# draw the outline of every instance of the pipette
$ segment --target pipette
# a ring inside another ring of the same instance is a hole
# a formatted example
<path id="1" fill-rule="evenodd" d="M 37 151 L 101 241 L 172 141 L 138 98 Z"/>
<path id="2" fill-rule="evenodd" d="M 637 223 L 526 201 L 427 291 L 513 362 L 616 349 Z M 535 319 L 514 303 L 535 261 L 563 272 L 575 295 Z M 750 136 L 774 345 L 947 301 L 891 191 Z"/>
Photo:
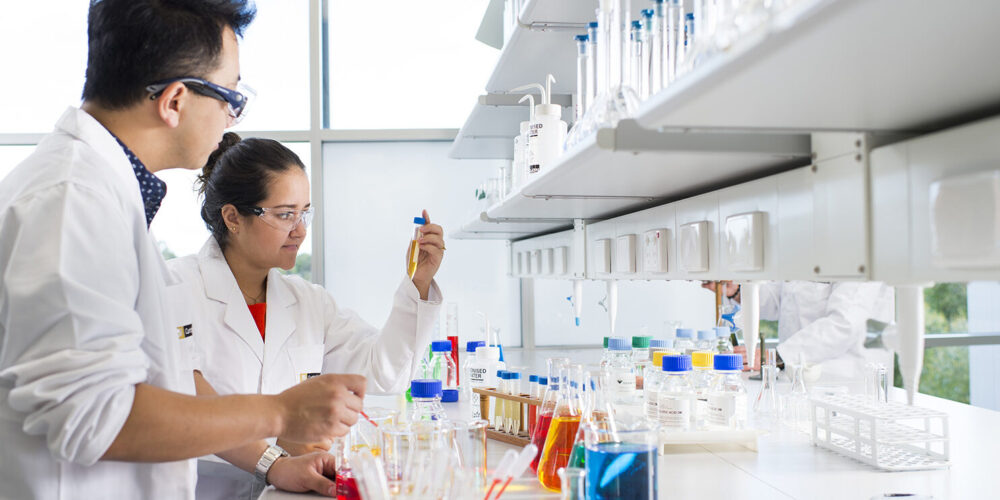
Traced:
<path id="1" fill-rule="evenodd" d="M 484 498 L 484 500 L 488 500 L 493 490 L 502 480 L 510 466 L 516 461 L 519 455 L 517 451 L 513 450 L 508 450 L 502 458 L 491 476 L 491 484 L 489 489 Z"/>
<path id="2" fill-rule="evenodd" d="M 537 446 L 533 444 L 527 444 L 521 451 L 509 469 L 506 475 L 506 479 L 503 485 L 494 500 L 498 500 L 512 480 L 516 477 L 520 477 L 530 464 L 538 452 Z"/>

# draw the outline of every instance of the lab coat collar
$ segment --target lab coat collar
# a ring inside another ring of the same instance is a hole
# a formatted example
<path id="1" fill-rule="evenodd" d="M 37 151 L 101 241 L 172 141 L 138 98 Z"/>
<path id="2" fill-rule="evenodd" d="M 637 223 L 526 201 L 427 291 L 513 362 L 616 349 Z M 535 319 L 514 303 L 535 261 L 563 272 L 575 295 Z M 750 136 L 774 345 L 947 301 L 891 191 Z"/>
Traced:
<path id="1" fill-rule="evenodd" d="M 271 269 L 268 274 L 267 292 L 266 333 L 266 344 L 261 338 L 241 292 L 220 248 L 214 237 L 210 236 L 198 255 L 198 260 L 208 298 L 227 304 L 223 321 L 250 346 L 262 364 L 264 359 L 274 359 L 295 329 L 294 306 L 298 302 L 296 297 L 284 276 L 276 269 Z"/>
<path id="2" fill-rule="evenodd" d="M 259 362 L 263 363 L 264 357 L 264 342 L 261 337 L 232 272 L 214 236 L 210 236 L 199 252 L 197 258 L 204 285 L 206 295 L 209 299 L 223 303 L 226 307 L 223 320 L 230 330 L 229 334 L 236 334 L 249 346 Z M 228 332 L 216 332 L 221 335 Z M 266 321 L 270 323 L 269 316 Z"/>
<path id="3" fill-rule="evenodd" d="M 138 181 L 133 172 L 131 164 L 126 155 L 111 132 L 92 116 L 85 111 L 76 107 L 70 106 L 63 114 L 55 125 L 55 129 L 78 139 L 90 146 L 108 163 L 112 171 L 125 182 L 134 187 L 130 200 L 139 207 L 143 207 Z"/>

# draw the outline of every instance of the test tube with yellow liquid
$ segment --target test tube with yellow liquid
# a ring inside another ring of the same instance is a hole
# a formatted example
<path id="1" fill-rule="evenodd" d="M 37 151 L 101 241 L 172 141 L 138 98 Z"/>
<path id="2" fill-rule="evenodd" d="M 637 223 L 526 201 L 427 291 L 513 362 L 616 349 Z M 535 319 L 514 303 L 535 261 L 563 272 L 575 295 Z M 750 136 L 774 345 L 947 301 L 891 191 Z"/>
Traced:
<path id="1" fill-rule="evenodd" d="M 414 234 L 410 244 L 408 255 L 408 275 L 412 280 L 418 265 L 420 251 L 419 244 L 419 240 L 421 236 L 421 227 L 426 224 L 426 220 L 422 217 L 416 217 L 412 220 L 417 226 L 414 231 Z"/>

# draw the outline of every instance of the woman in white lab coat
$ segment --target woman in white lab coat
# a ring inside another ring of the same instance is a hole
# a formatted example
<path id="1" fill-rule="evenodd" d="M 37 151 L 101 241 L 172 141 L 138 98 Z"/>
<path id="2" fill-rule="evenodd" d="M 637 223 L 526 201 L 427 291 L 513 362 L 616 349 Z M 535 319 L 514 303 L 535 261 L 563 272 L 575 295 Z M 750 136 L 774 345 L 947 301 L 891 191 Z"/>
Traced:
<path id="1" fill-rule="evenodd" d="M 863 379 L 865 365 L 870 362 L 878 362 L 888 366 L 891 374 L 892 354 L 883 349 L 868 349 L 864 347 L 867 320 L 872 319 L 887 323 L 894 319 L 894 296 L 893 289 L 880 282 L 840 282 L 828 283 L 801 281 L 771 282 L 762 284 L 759 291 L 760 319 L 778 321 L 779 346 L 776 351 L 786 363 L 795 364 L 801 359 L 822 382 L 858 387 Z M 741 289 L 739 285 L 729 282 L 724 290 L 728 300 L 740 303 Z M 714 283 L 706 283 L 705 287 L 714 291 Z"/>
<path id="2" fill-rule="evenodd" d="M 442 259 L 444 247 L 442 228 L 429 222 L 422 229 L 420 261 L 412 280 L 405 275 L 394 296 L 392 312 L 381 330 L 365 322 L 354 312 L 341 308 L 325 289 L 295 276 L 283 275 L 278 269 L 292 269 L 312 215 L 309 184 L 303 164 L 295 154 L 276 141 L 261 139 L 240 140 L 238 135 L 228 132 L 198 179 L 204 200 L 201 215 L 212 234 L 198 254 L 173 260 L 168 263 L 189 288 L 196 305 L 193 314 L 193 335 L 199 392 L 274 394 L 319 373 L 353 373 L 367 376 L 369 392 L 397 392 L 404 391 L 428 342 L 442 296 L 433 279 Z M 262 485 L 254 484 L 252 476 L 213 456 L 200 459 L 197 498 L 241 498 L 254 495 Z M 312 446 L 284 443 L 292 453 L 308 451 Z"/>

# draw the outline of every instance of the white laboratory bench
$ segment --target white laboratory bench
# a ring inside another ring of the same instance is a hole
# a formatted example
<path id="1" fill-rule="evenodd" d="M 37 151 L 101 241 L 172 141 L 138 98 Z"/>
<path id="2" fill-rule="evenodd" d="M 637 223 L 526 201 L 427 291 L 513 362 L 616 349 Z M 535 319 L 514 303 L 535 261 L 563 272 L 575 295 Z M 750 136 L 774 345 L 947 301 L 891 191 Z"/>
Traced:
<path id="1" fill-rule="evenodd" d="M 912 493 L 940 499 L 983 499 L 1000 497 L 1000 470 L 997 466 L 996 447 L 1000 447 L 1000 413 L 925 395 L 918 395 L 915 404 L 948 413 L 951 469 L 907 472 L 885 472 L 811 444 L 808 435 L 787 431 L 761 435 L 756 452 L 739 445 L 725 444 L 671 446 L 660 458 L 658 480 L 660 498 L 737 499 L 868 499 L 890 493 Z M 542 488 L 536 479 L 527 474 L 508 488 L 502 498 L 559 498 Z M 546 356 L 567 355 L 567 350 L 552 351 L 540 349 L 534 351 L 510 351 L 507 365 L 523 364 L 538 372 Z M 317 495 L 285 493 L 269 488 L 259 498 L 267 500 L 323 498 Z M 494 466 L 511 445 L 488 440 L 488 465 Z M 366 405 L 395 408 L 395 398 L 373 396 L 366 399 Z M 750 397 L 756 396 L 759 382 L 747 381 Z M 905 392 L 894 388 L 891 395 L 894 400 L 905 401 Z M 589 362 L 595 351 L 600 358 L 600 351 L 590 349 L 580 361 Z M 449 412 L 461 413 L 461 408 L 447 404 Z M 778 383 L 779 392 L 787 391 L 787 384 Z"/>

